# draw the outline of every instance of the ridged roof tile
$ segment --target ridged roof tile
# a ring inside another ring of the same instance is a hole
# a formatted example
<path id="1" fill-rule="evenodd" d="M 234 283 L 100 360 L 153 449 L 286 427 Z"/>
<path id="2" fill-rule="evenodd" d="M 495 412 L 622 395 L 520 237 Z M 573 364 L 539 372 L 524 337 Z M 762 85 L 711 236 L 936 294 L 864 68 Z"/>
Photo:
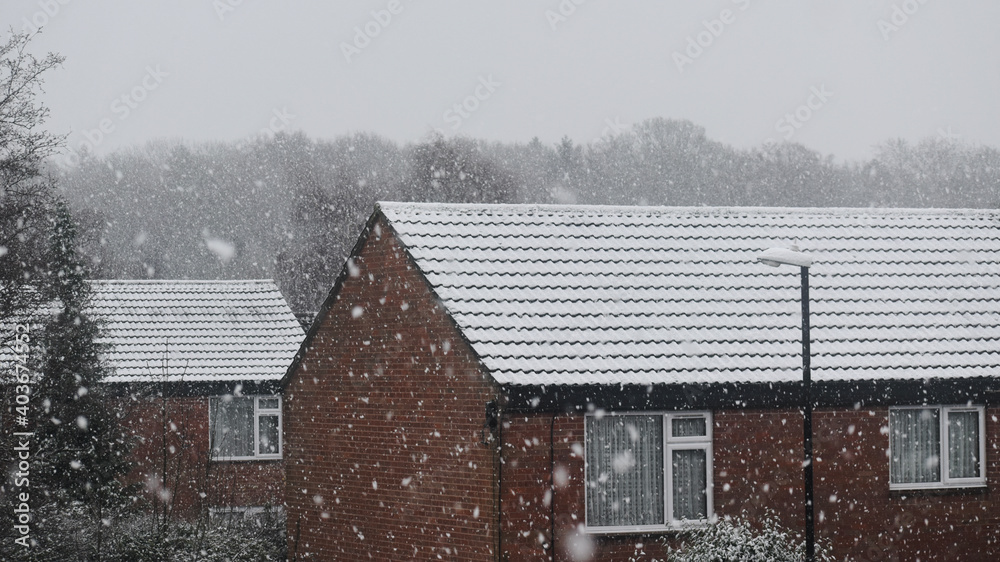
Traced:
<path id="1" fill-rule="evenodd" d="M 972 210 L 744 208 L 687 208 L 379 203 L 381 211 L 489 371 L 502 384 L 624 384 L 728 382 L 791 382 L 801 377 L 800 287 L 797 267 L 771 268 L 756 261 L 765 248 L 795 245 L 815 259 L 810 271 L 813 379 L 820 381 L 1000 376 L 1000 212 Z"/>
<path id="2" fill-rule="evenodd" d="M 285 373 L 304 337 L 303 330 L 272 280 L 188 281 L 163 280 L 100 280 L 91 282 L 92 294 L 88 311 L 102 322 L 102 343 L 109 345 L 105 357 L 112 371 L 106 382 L 140 382 L 161 381 L 215 382 L 224 381 L 244 382 L 278 381 Z"/>

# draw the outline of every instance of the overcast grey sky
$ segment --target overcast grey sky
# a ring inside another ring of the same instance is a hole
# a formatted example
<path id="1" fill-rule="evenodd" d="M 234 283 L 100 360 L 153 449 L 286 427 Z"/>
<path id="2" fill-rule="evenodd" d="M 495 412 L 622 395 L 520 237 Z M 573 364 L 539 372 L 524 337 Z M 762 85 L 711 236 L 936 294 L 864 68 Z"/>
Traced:
<path id="1" fill-rule="evenodd" d="M 261 0 L 186 0 L 160 1 L 4 0 L 0 17 L 4 32 L 45 25 L 32 50 L 65 54 L 65 66 L 47 76 L 45 102 L 51 107 L 50 130 L 69 134 L 69 144 L 102 153 L 162 137 L 194 141 L 242 139 L 268 129 L 302 130 L 314 137 L 328 138 L 368 130 L 402 142 L 421 140 L 434 130 L 489 140 L 557 142 L 564 134 L 583 143 L 651 117 L 687 119 L 705 127 L 709 137 L 744 148 L 771 139 L 790 139 L 844 160 L 869 157 L 875 144 L 894 137 L 915 141 L 932 136 L 953 136 L 969 142 L 1000 146 L 1000 2 L 989 0 L 755 0 L 661 1 L 541 0 L 537 1 L 403 0 L 276 2 Z"/>

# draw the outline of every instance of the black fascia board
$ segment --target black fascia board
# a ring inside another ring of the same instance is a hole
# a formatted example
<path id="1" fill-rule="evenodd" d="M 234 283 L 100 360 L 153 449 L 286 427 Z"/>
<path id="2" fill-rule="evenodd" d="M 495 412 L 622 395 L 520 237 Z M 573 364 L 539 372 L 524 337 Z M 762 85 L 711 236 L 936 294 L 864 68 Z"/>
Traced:
<path id="1" fill-rule="evenodd" d="M 586 412 L 598 409 L 614 411 L 665 410 L 798 408 L 802 403 L 802 382 L 748 383 L 621 385 L 503 385 L 503 391 L 506 397 L 505 410 L 512 413 L 547 412 Z M 1000 403 L 1000 379 L 992 377 L 974 378 L 840 381 L 811 383 L 814 407 L 853 408 L 900 405 L 943 404 L 964 404 L 991 405 Z"/>
<path id="2" fill-rule="evenodd" d="M 188 397 L 209 396 L 218 396 L 235 393 L 238 389 L 241 395 L 271 395 L 282 394 L 281 380 L 268 380 L 266 381 L 179 381 L 159 382 L 155 381 L 129 382 L 118 382 L 104 383 L 105 394 L 112 396 L 125 396 L 129 395 L 148 396 Z"/>

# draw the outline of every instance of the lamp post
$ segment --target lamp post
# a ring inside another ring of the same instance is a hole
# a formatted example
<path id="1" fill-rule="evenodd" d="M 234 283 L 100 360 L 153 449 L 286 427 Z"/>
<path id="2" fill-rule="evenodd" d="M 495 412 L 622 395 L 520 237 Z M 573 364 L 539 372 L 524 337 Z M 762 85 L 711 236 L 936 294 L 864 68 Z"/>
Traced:
<path id="1" fill-rule="evenodd" d="M 813 562 L 815 558 L 814 523 L 813 465 L 812 438 L 812 408 L 810 358 L 809 286 L 809 268 L 812 264 L 812 257 L 793 246 L 791 249 L 771 248 L 758 255 L 758 261 L 774 268 L 784 264 L 800 267 L 801 283 L 802 347 L 802 385 L 804 421 L 803 427 L 804 441 L 804 462 L 805 508 L 806 562 Z"/>

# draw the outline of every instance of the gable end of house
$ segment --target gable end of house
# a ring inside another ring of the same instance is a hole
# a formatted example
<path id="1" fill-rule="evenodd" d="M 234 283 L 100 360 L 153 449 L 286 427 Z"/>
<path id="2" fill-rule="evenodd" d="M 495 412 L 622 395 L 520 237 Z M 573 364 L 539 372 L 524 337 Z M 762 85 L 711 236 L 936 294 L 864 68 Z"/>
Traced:
<path id="1" fill-rule="evenodd" d="M 448 312 L 447 307 L 421 269 L 419 262 L 415 259 L 387 216 L 381 211 L 381 203 L 376 203 L 374 211 L 368 219 L 326 298 L 307 329 L 305 338 L 281 380 L 279 385 L 281 389 L 287 386 L 291 377 L 300 369 L 304 355 L 310 347 L 321 325 L 326 322 L 331 309 L 340 297 L 343 286 L 347 279 L 358 274 L 359 263 L 363 258 L 364 251 L 373 236 L 380 240 L 383 236 L 390 236 L 405 257 L 408 266 L 416 272 L 427 290 L 433 297 L 438 307 L 442 309 L 455 330 L 456 335 L 476 358 L 476 362 L 482 372 L 495 383 L 495 379 L 479 356 L 475 347 L 468 339 L 464 331 L 455 320 L 454 316 Z"/>

